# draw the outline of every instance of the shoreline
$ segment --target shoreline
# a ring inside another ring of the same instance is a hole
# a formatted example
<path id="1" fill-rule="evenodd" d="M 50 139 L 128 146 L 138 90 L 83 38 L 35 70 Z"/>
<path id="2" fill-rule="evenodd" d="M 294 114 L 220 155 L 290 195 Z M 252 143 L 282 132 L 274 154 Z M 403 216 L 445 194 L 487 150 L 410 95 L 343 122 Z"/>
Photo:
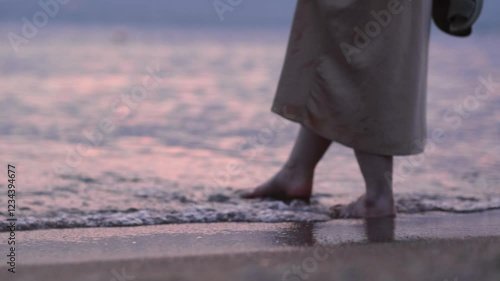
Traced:
<path id="1" fill-rule="evenodd" d="M 486 213 L 456 214 L 429 213 L 424 215 L 401 215 L 395 219 L 364 220 L 335 220 L 319 223 L 232 223 L 186 224 L 128 227 L 40 230 L 18 232 L 16 275 L 9 273 L 3 263 L 0 267 L 0 279 L 16 277 L 12 280 L 198 280 L 202 274 L 204 280 L 324 280 L 335 278 L 339 280 L 398 280 L 419 281 L 423 280 L 450 281 L 472 280 L 497 281 L 500 274 L 500 211 L 491 211 Z M 0 249 L 4 251 L 7 246 L 1 245 Z"/>
<path id="2" fill-rule="evenodd" d="M 217 254 L 233 254 L 266 251 L 276 251 L 320 245 L 333 246 L 356 243 L 361 244 L 375 241 L 408 241 L 436 239 L 457 239 L 500 236 L 500 210 L 480 213 L 458 214 L 445 214 L 437 212 L 424 214 L 400 215 L 394 220 L 389 219 L 370 221 L 349 219 L 315 223 L 212 223 L 172 224 L 148 226 L 96 228 L 57 229 L 22 231 L 16 231 L 17 247 L 20 265 L 74 263 L 103 260 L 107 261 L 126 258 L 133 259 L 193 256 Z M 5 253 L 8 246 L 2 243 L 0 250 Z M 71 246 L 72 251 L 65 251 Z"/>

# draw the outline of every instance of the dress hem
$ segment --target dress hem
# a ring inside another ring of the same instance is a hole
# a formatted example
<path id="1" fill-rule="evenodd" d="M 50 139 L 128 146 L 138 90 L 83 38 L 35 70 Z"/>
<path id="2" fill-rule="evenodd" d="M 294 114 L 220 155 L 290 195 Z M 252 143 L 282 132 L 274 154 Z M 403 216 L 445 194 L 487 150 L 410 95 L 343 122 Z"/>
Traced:
<path id="1" fill-rule="evenodd" d="M 423 147 L 421 148 L 415 147 L 415 149 L 409 152 L 400 150 L 376 150 L 364 147 L 357 146 L 346 140 L 332 134 L 328 134 L 316 128 L 305 119 L 301 117 L 297 118 L 297 115 L 289 116 L 275 109 L 277 107 L 273 106 L 270 111 L 288 120 L 302 125 L 307 129 L 320 136 L 340 144 L 344 146 L 358 151 L 372 154 L 394 156 L 407 156 L 419 154 L 424 152 L 425 148 Z"/>

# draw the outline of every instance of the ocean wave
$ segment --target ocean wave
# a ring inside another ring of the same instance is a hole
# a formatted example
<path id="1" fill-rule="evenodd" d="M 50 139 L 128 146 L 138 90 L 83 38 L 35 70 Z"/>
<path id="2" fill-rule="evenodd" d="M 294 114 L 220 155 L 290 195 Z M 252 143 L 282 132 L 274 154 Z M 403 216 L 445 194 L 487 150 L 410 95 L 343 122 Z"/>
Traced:
<path id="1" fill-rule="evenodd" d="M 289 203 L 265 199 L 261 200 L 243 201 L 234 196 L 229 196 L 225 194 L 214 194 L 208 197 L 207 202 L 193 205 L 180 209 L 159 210 L 153 209 L 145 209 L 141 210 L 135 209 L 90 212 L 60 211 L 50 216 L 30 216 L 17 218 L 16 230 L 56 229 L 62 228 L 107 227 L 118 227 L 169 224 L 192 223 L 239 222 L 264 222 L 268 223 L 289 222 L 319 222 L 333 219 L 330 215 L 329 206 L 319 202 L 319 196 L 314 197 L 310 204 L 296 200 Z M 411 214 L 437 211 L 451 213 L 458 213 L 481 212 L 489 210 L 500 209 L 500 198 L 487 199 L 471 196 L 452 196 L 420 194 L 409 194 L 396 196 L 396 206 L 399 213 Z M 3 219 L 0 223 L 0 231 L 7 232 L 9 223 Z"/>

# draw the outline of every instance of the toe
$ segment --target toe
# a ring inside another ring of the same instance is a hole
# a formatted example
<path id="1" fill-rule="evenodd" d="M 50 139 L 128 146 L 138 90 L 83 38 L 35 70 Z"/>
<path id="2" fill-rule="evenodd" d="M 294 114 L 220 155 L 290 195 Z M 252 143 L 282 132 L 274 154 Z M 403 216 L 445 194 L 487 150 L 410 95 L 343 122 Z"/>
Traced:
<path id="1" fill-rule="evenodd" d="M 245 199 L 253 199 L 258 198 L 262 196 L 263 195 L 259 193 L 258 190 L 256 190 L 249 192 L 245 192 L 240 195 L 240 198 Z"/>
<path id="2" fill-rule="evenodd" d="M 341 217 L 342 209 L 343 205 L 337 204 L 339 205 L 335 205 L 330 208 L 330 216 L 333 218 L 339 218 Z"/>
<path id="3" fill-rule="evenodd" d="M 269 188 L 266 188 L 258 187 L 253 190 L 254 191 L 243 193 L 240 197 L 244 199 L 252 199 L 269 197 L 273 197 L 272 190 L 269 190 Z"/>

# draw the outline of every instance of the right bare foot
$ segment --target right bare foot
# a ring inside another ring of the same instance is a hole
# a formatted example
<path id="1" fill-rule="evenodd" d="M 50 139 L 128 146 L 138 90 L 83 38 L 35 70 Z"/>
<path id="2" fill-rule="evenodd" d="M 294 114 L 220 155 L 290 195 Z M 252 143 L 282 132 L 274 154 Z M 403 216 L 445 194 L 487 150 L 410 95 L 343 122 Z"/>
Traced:
<path id="1" fill-rule="evenodd" d="M 285 201 L 297 199 L 307 201 L 309 201 L 312 192 L 313 176 L 313 172 L 308 172 L 298 169 L 291 168 L 286 166 L 273 177 L 253 190 L 252 192 L 243 194 L 241 197 L 247 199 L 260 198 L 264 198 L 268 197 Z"/>
<path id="2" fill-rule="evenodd" d="M 359 198 L 355 201 L 347 205 L 336 205 L 330 208 L 332 217 L 339 218 L 371 218 L 394 217 L 396 216 L 396 211 L 393 198 L 391 193 L 382 195 L 374 196 L 371 198 L 367 198 L 365 194 Z"/>

